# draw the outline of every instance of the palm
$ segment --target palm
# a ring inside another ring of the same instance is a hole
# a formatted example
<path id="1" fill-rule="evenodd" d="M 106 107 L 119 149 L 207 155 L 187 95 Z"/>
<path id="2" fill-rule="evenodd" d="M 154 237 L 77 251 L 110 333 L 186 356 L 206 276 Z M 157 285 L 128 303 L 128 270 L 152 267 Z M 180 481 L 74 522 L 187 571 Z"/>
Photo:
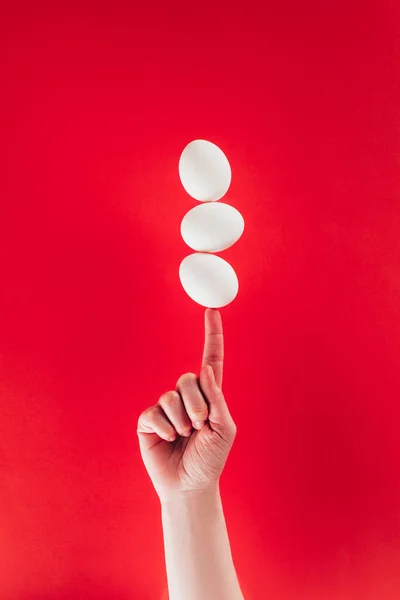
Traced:
<path id="1" fill-rule="evenodd" d="M 234 440 L 225 440 L 207 423 L 201 431 L 194 431 L 189 438 L 179 437 L 173 443 L 163 440 L 156 434 L 147 434 L 154 436 L 154 445 L 150 448 L 144 459 L 148 472 L 158 492 L 156 482 L 162 481 L 162 493 L 181 491 L 187 491 L 199 489 L 203 490 L 208 483 L 218 481 L 226 461 L 227 453 Z"/>
<path id="2" fill-rule="evenodd" d="M 196 490 L 203 490 L 219 480 L 236 433 L 236 428 L 222 394 L 223 338 L 221 318 L 218 312 L 207 309 L 205 316 L 206 333 L 203 357 L 203 367 L 210 365 L 215 378 L 207 376 L 207 370 L 202 368 L 199 379 L 202 389 L 207 397 L 208 415 L 207 421 L 201 430 L 193 430 L 189 437 L 177 437 L 174 443 L 167 441 L 141 423 L 138 432 L 142 459 L 159 497 L 178 492 Z"/>

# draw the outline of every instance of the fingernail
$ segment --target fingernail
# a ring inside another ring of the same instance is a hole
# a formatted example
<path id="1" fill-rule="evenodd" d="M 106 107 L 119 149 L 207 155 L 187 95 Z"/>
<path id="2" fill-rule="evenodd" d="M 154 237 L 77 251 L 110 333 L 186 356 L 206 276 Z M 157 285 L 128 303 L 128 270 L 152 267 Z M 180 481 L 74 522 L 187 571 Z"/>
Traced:
<path id="1" fill-rule="evenodd" d="M 171 442 L 176 440 L 176 434 L 175 434 L 169 438 L 170 443 Z"/>
<path id="2" fill-rule="evenodd" d="M 201 430 L 205 423 L 205 421 L 199 421 L 194 423 L 194 427 L 199 430 Z"/>

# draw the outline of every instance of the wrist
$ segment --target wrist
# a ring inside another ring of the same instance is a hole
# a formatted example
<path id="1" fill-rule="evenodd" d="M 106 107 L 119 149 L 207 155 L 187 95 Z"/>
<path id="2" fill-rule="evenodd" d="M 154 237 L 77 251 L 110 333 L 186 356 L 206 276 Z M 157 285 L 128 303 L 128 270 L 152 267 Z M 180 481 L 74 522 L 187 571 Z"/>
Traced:
<path id="1" fill-rule="evenodd" d="M 220 490 L 219 483 L 218 483 L 203 490 L 188 490 L 173 492 L 160 496 L 160 503 L 162 507 L 172 505 L 180 504 L 187 505 L 205 502 L 206 500 L 220 499 Z"/>

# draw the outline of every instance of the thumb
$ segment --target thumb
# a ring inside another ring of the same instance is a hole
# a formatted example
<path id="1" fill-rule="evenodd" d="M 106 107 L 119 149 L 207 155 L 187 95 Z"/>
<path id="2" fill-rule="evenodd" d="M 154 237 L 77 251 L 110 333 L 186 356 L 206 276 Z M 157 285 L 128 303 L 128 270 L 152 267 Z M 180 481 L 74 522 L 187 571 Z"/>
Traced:
<path id="1" fill-rule="evenodd" d="M 211 424 L 215 424 L 224 428 L 235 429 L 236 427 L 228 408 L 223 392 L 216 382 L 213 369 L 210 365 L 206 365 L 201 368 L 199 382 L 200 380 L 200 386 L 209 406 L 209 414 L 208 419 Z"/>

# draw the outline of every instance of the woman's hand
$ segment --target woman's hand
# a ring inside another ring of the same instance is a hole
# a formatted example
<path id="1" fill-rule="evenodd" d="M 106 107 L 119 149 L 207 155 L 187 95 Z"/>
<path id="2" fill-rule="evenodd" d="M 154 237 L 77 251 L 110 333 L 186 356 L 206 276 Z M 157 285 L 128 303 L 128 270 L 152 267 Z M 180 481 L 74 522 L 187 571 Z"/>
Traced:
<path id="1" fill-rule="evenodd" d="M 207 308 L 205 312 L 205 342 L 202 366 L 199 379 L 194 373 L 186 373 L 179 378 L 175 389 L 164 393 L 156 404 L 146 409 L 139 417 L 137 431 L 142 459 L 160 500 L 166 500 L 180 494 L 187 494 L 207 491 L 218 486 L 220 477 L 236 435 L 236 426 L 231 416 L 222 391 L 223 360 L 224 352 L 222 322 L 219 310 Z M 196 426 L 197 421 L 206 424 Z"/>

